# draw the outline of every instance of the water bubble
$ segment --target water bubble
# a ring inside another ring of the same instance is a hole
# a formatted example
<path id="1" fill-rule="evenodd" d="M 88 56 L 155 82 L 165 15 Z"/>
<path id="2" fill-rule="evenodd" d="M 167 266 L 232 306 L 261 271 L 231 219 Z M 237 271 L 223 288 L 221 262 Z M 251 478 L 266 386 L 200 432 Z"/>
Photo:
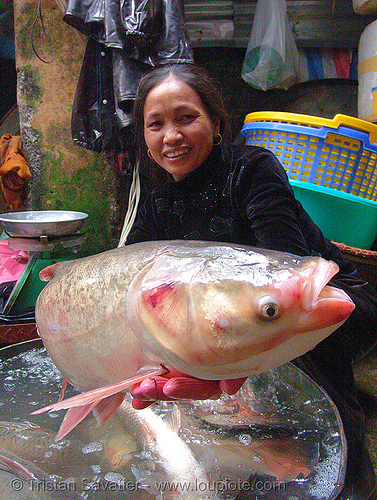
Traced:
<path id="1" fill-rule="evenodd" d="M 4 389 L 9 392 L 13 392 L 15 389 L 16 384 L 13 381 L 13 383 L 9 381 L 5 381 L 4 385 Z"/>
<path id="2" fill-rule="evenodd" d="M 140 454 L 136 455 L 142 460 L 152 460 L 152 454 L 148 451 L 144 450 L 140 452 Z"/>
<path id="3" fill-rule="evenodd" d="M 67 447 L 71 444 L 69 440 L 65 439 L 66 440 L 60 440 L 59 442 L 55 443 L 51 443 L 49 447 L 49 448 L 56 449 L 58 450 L 63 449 Z"/>
<path id="4" fill-rule="evenodd" d="M 339 459 L 330 456 L 316 464 L 315 469 L 317 473 L 314 479 L 316 479 L 309 489 L 310 494 L 315 498 L 328 498 L 333 492 L 334 488 L 334 484 L 337 484 L 339 479 Z"/>
<path id="5" fill-rule="evenodd" d="M 104 478 L 106 481 L 120 485 L 124 484 L 125 477 L 122 474 L 114 472 L 108 472 L 104 477 Z"/>
<path id="6" fill-rule="evenodd" d="M 82 452 L 85 454 L 87 454 L 95 452 L 99 452 L 103 450 L 103 444 L 99 442 L 92 442 L 82 448 Z"/>
<path id="7" fill-rule="evenodd" d="M 57 418 L 61 415 L 57 412 L 51 411 L 49 413 L 48 411 L 48 416 L 53 419 Z"/>
<path id="8" fill-rule="evenodd" d="M 251 444 L 252 440 L 251 436 L 248 434 L 240 434 L 238 438 L 239 442 L 247 446 L 249 446 Z"/>

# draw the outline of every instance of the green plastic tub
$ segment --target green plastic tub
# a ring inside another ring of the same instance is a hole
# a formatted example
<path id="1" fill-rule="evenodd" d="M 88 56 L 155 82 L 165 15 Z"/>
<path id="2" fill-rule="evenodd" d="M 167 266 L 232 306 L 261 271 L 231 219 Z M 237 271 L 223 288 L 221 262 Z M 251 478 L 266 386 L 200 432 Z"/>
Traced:
<path id="1" fill-rule="evenodd" d="M 365 249 L 370 249 L 377 235 L 377 202 L 371 200 L 323 186 L 311 183 L 290 179 L 290 183 L 297 199 L 300 201 L 315 223 L 320 227 L 326 238 L 338 242 L 344 243 L 353 247 Z"/>

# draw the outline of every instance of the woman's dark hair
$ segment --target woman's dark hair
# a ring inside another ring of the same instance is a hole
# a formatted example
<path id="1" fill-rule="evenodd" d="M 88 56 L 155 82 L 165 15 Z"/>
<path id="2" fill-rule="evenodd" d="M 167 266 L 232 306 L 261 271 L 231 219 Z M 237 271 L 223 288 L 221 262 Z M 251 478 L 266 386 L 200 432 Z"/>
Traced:
<path id="1" fill-rule="evenodd" d="M 142 139 L 144 134 L 144 107 L 147 96 L 152 89 L 170 77 L 186 84 L 193 88 L 200 97 L 203 104 L 210 118 L 214 121 L 220 117 L 220 133 L 225 141 L 229 133 L 229 125 L 228 116 L 222 94 L 218 86 L 208 74 L 204 68 L 191 64 L 176 64 L 163 66 L 156 69 L 144 76 L 140 82 L 134 104 L 133 109 L 133 125 L 136 136 L 136 142 L 138 145 L 138 155 L 142 165 L 150 162 L 146 154 L 147 149 Z"/>

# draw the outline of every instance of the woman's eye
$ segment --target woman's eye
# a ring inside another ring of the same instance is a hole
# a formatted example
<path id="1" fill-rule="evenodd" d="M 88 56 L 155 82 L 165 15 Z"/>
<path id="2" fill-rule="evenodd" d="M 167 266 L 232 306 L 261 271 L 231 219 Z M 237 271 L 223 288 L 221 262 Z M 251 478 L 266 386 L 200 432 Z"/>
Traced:
<path id="1" fill-rule="evenodd" d="M 275 299 L 269 296 L 264 296 L 266 297 L 262 297 L 259 301 L 259 306 L 260 312 L 263 318 L 268 319 L 273 319 L 279 316 L 280 310 L 280 308 L 278 304 Z"/>
<path id="2" fill-rule="evenodd" d="M 191 121 L 195 119 L 195 116 L 190 114 L 185 114 L 180 117 L 180 121 L 186 123 Z"/>
<path id="3" fill-rule="evenodd" d="M 158 128 L 162 126 L 162 122 L 158 121 L 156 121 L 149 123 L 147 126 L 147 128 Z"/>

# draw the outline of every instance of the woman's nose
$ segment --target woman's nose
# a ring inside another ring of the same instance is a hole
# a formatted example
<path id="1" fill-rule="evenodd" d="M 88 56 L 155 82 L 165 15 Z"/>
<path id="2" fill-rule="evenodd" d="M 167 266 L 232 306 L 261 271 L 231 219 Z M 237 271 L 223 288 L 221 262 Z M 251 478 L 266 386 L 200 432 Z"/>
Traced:
<path id="1" fill-rule="evenodd" d="M 183 137 L 183 135 L 178 126 L 174 125 L 175 126 L 171 126 L 167 127 L 165 133 L 164 138 L 164 142 L 168 144 L 176 143 L 180 141 Z"/>

